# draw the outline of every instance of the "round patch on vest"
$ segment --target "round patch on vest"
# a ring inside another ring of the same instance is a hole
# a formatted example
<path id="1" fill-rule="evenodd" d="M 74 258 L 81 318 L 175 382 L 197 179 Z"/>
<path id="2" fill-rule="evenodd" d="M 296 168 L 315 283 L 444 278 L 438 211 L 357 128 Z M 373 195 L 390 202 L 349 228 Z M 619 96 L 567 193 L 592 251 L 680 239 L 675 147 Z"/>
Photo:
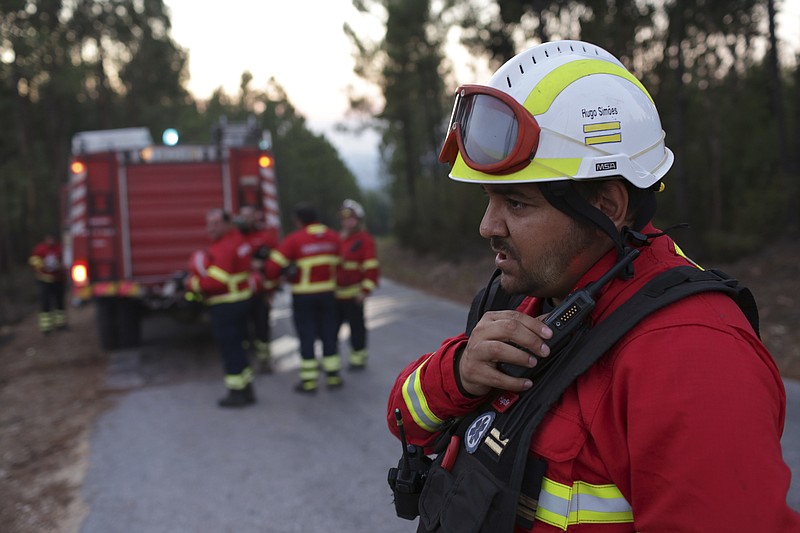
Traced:
<path id="1" fill-rule="evenodd" d="M 482 441 L 484 437 L 491 427 L 496 415 L 495 411 L 489 411 L 477 417 L 468 428 L 465 435 L 465 447 L 467 452 L 471 454 L 475 452 Z"/>

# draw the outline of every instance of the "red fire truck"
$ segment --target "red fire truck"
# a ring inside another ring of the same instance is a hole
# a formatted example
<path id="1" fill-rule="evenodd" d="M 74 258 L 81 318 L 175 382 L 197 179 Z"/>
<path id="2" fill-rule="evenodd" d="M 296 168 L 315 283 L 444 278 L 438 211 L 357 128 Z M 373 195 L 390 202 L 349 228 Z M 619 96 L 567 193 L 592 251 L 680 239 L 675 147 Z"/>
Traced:
<path id="1" fill-rule="evenodd" d="M 234 214 L 243 205 L 256 206 L 263 213 L 265 226 L 280 229 L 275 172 L 269 133 L 256 129 L 254 122 L 230 124 L 223 121 L 214 129 L 214 143 L 203 145 L 155 146 L 146 128 L 130 128 L 77 133 L 73 138 L 72 154 L 65 194 L 65 259 L 70 268 L 73 299 L 79 302 L 92 300 L 96 307 L 98 333 L 102 344 L 107 349 L 135 346 L 141 342 L 141 317 L 152 311 L 167 311 L 182 319 L 199 315 L 201 306 L 191 301 L 183 291 L 181 278 L 192 253 L 209 245 L 204 223 L 206 211 L 219 206 Z"/>

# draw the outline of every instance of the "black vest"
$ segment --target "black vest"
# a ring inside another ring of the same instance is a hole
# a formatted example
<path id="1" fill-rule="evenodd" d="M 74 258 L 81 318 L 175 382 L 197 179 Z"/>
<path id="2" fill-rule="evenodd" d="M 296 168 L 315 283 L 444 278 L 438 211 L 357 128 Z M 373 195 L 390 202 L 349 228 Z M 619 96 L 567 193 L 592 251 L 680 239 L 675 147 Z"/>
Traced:
<path id="1" fill-rule="evenodd" d="M 535 380 L 533 388 L 518 395 L 502 395 L 449 425 L 437 442 L 435 459 L 426 476 L 418 504 L 420 516 L 418 533 L 512 533 L 515 523 L 526 529 L 533 526 L 540 486 L 546 467 L 543 461 L 529 457 L 528 448 L 533 433 L 552 404 L 558 400 L 566 387 L 603 355 L 629 330 L 651 313 L 691 294 L 712 291 L 724 292 L 734 299 L 758 334 L 758 313 L 751 291 L 722 272 L 685 266 L 673 268 L 654 278 L 610 315 L 592 328 L 582 327 L 563 348 L 548 357 L 549 362 Z M 495 273 L 488 286 L 474 298 L 466 330 L 468 336 L 485 311 L 517 308 L 523 296 L 505 294 Z"/>

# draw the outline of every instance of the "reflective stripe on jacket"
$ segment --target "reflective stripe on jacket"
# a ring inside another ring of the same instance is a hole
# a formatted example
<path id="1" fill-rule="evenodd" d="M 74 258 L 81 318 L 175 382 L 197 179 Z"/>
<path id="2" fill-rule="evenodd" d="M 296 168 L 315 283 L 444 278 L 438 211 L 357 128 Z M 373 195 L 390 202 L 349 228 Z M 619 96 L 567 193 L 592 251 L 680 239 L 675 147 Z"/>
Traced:
<path id="1" fill-rule="evenodd" d="M 265 268 L 267 282 L 274 285 L 283 273 L 286 276 L 293 294 L 310 294 L 335 291 L 336 286 L 336 270 L 340 262 L 339 255 L 340 240 L 338 234 L 323 224 L 316 223 L 308 225 L 288 235 L 278 247 L 271 252 Z"/>
<path id="2" fill-rule="evenodd" d="M 692 295 L 646 317 L 584 374 L 574 381 L 547 413 L 531 440 L 529 453 L 544 460 L 547 466 L 537 501 L 519 502 L 535 515 L 535 532 L 734 531 L 800 531 L 800 516 L 785 504 L 791 473 L 782 458 L 780 439 L 785 418 L 785 395 L 778 368 L 736 304 L 722 293 Z M 423 355 L 398 376 L 388 402 L 387 421 L 391 430 L 396 432 L 394 408 L 402 410 L 408 442 L 432 449 L 440 422 L 467 414 L 488 399 L 467 397 L 460 391 L 454 373 L 454 361 L 469 339 L 463 334 L 446 340 L 435 353 Z M 600 294 L 591 316 L 594 323 L 604 318 L 655 275 L 672 267 L 688 264 L 668 237 L 658 237 L 645 247 L 634 264 L 635 276 L 632 280 L 615 279 Z M 577 285 L 585 285 L 610 268 L 615 259 L 613 250 L 587 272 Z M 516 309 L 531 316 L 541 315 L 541 302 L 529 297 Z M 650 225 L 643 232 L 656 233 Z"/>
<path id="3" fill-rule="evenodd" d="M 230 230 L 219 239 L 210 245 L 207 251 L 209 265 L 205 268 L 205 272 L 196 274 L 189 283 L 192 289 L 203 294 L 206 305 L 214 305 L 224 303 L 236 302 L 249 299 L 252 293 L 248 280 L 251 258 L 251 248 L 249 244 L 237 230 Z"/>
<path id="4" fill-rule="evenodd" d="M 341 263 L 338 270 L 336 296 L 340 299 L 351 299 L 363 294 L 368 295 L 377 287 L 379 278 L 379 265 L 374 240 L 366 230 L 360 230 L 343 239 L 341 246 Z"/>
<path id="5" fill-rule="evenodd" d="M 62 247 L 59 243 L 50 244 L 43 242 L 34 247 L 28 260 L 29 265 L 33 268 L 36 279 L 45 282 L 51 283 L 64 280 L 65 276 L 65 271 L 62 258 L 63 254 Z"/>

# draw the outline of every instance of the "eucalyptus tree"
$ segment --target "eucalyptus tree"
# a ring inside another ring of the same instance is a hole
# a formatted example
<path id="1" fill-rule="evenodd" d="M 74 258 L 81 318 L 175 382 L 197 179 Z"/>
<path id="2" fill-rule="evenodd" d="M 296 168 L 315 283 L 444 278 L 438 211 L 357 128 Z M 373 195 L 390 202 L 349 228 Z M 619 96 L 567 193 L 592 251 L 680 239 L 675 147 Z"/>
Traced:
<path id="1" fill-rule="evenodd" d="M 550 39 L 577 38 L 594 42 L 614 53 L 647 86 L 660 111 L 668 145 L 677 155 L 660 202 L 661 222 L 687 221 L 696 229 L 682 238 L 696 254 L 735 254 L 754 250 L 781 231 L 775 231 L 775 213 L 788 213 L 789 217 L 779 216 L 781 223 L 797 214 L 796 203 L 788 200 L 800 192 L 794 172 L 786 172 L 788 157 L 780 157 L 791 140 L 784 138 L 784 116 L 795 116 L 782 110 L 800 107 L 779 88 L 786 73 L 778 66 L 775 52 L 767 62 L 764 51 L 776 51 L 777 41 L 768 42 L 769 24 L 784 3 L 759 0 L 734 0 L 727 2 L 684 0 L 570 0 L 547 2 L 535 0 L 471 0 L 452 3 L 463 45 L 495 66 L 527 46 Z"/>
<path id="2" fill-rule="evenodd" d="M 0 230 L 8 234 L 24 236 L 22 242 L 58 225 L 59 187 L 65 178 L 70 136 L 76 131 L 134 125 L 130 121 L 147 116 L 167 115 L 172 102 L 188 102 L 181 84 L 185 76 L 182 52 L 169 38 L 170 21 L 162 0 L 3 0 L 0 5 L 0 105 L 12 108 L 2 133 L 8 155 L 0 161 L 0 177 L 3 181 L 3 212 L 14 213 Z M 18 248 L 16 254 L 26 253 Z"/>
<path id="3" fill-rule="evenodd" d="M 443 50 L 449 28 L 447 24 L 448 11 L 453 7 L 450 2 L 431 2 L 427 0 L 357 0 L 353 3 L 361 12 L 377 17 L 385 30 L 382 39 L 369 41 L 348 26 L 344 26 L 356 49 L 356 73 L 379 89 L 383 101 L 353 98 L 351 104 L 354 109 L 369 113 L 373 126 L 381 133 L 381 150 L 384 167 L 389 175 L 389 190 L 392 203 L 393 232 L 402 244 L 424 251 L 435 250 L 450 254 L 475 239 L 482 203 L 478 188 L 447 183 L 447 168 L 437 161 L 445 132 L 453 94 L 444 85 L 450 76 Z"/>
<path id="4" fill-rule="evenodd" d="M 285 91 L 276 80 L 270 79 L 265 91 L 252 93 L 243 85 L 241 96 L 247 95 L 262 110 L 257 115 L 262 126 L 271 132 L 276 160 L 276 171 L 284 231 L 292 230 L 292 210 L 297 203 L 303 201 L 312 203 L 319 211 L 323 222 L 334 226 L 338 224 L 338 209 L 344 199 L 349 198 L 363 201 L 362 194 L 355 177 L 342 160 L 336 149 L 323 134 L 316 133 L 310 129 L 304 116 L 294 107 Z"/>

